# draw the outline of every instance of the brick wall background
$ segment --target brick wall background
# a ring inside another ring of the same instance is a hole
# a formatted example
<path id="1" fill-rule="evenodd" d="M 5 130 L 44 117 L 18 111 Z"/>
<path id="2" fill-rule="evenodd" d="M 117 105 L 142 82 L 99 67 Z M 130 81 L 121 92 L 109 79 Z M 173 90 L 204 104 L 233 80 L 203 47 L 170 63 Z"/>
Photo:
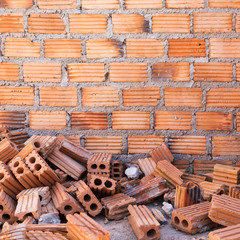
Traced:
<path id="1" fill-rule="evenodd" d="M 54 134 L 77 135 L 81 136 L 81 144 L 93 152 L 102 151 L 113 152 L 117 157 L 125 159 L 127 154 L 129 159 L 137 158 L 147 153 L 164 140 L 176 158 L 191 161 L 195 159 L 206 160 L 215 159 L 236 161 L 240 153 L 240 87 L 239 83 L 240 79 L 240 0 L 52 0 L 6 0 L 0 2 L 1 59 L 0 68 L 0 123 L 16 128 L 25 126 L 30 134 Z"/>

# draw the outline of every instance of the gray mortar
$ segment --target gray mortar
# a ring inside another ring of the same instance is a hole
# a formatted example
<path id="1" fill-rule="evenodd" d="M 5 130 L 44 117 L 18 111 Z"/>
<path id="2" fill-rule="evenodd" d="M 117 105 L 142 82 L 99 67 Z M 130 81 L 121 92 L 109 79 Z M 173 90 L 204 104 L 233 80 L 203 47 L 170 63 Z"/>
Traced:
<path id="1" fill-rule="evenodd" d="M 6 105 L 0 106 L 0 110 L 6 110 L 10 111 L 17 110 L 26 112 L 26 129 L 29 134 L 51 134 L 55 135 L 59 133 L 68 135 L 73 134 L 77 134 L 82 137 L 81 141 L 84 145 L 84 135 L 97 135 L 101 136 L 112 135 L 118 135 L 123 137 L 123 150 L 122 155 L 117 155 L 113 158 L 121 159 L 125 161 L 137 160 L 138 158 L 147 156 L 147 154 L 140 154 L 128 155 L 127 150 L 127 135 L 150 135 L 152 134 L 164 136 L 166 143 L 171 136 L 193 135 L 207 136 L 207 146 L 206 155 L 175 155 L 176 159 L 185 159 L 191 162 L 195 159 L 207 159 L 238 160 L 240 157 L 230 156 L 215 157 L 211 156 L 212 145 L 211 136 L 223 136 L 240 135 L 236 130 L 236 113 L 239 108 L 220 108 L 212 107 L 206 108 L 206 97 L 207 91 L 211 88 L 239 88 L 240 84 L 236 80 L 236 63 L 240 62 L 238 58 L 225 58 L 209 59 L 209 37 L 235 38 L 240 36 L 234 30 L 230 33 L 204 34 L 193 34 L 193 12 L 226 12 L 233 13 L 234 28 L 236 24 L 236 15 L 240 13 L 240 9 L 234 9 L 208 8 L 208 0 L 205 0 L 205 8 L 201 9 L 166 9 L 166 1 L 163 0 L 163 9 L 139 9 L 127 10 L 124 6 L 124 0 L 120 0 L 121 8 L 116 10 L 85 10 L 81 9 L 81 0 L 77 0 L 77 9 L 59 10 L 42 10 L 37 7 L 37 0 L 34 0 L 34 6 L 29 9 L 0 9 L 0 14 L 15 13 L 23 13 L 25 33 L 11 33 L 1 34 L 1 50 L 4 54 L 4 45 L 7 37 L 28 37 L 34 42 L 41 43 L 41 58 L 9 58 L 2 55 L 0 62 L 6 61 L 20 64 L 20 77 L 18 82 L 14 82 L 0 81 L 0 85 L 11 86 L 35 86 L 35 102 L 34 106 L 18 106 Z M 62 79 L 61 83 L 24 83 L 22 64 L 25 62 L 60 62 L 62 65 Z M 109 62 L 146 62 L 148 66 L 148 81 L 136 83 L 115 83 L 109 81 Z M 196 62 L 210 62 L 230 62 L 234 64 L 233 69 L 233 81 L 229 83 L 213 82 L 193 82 L 194 69 L 193 64 Z M 76 14 L 78 13 L 93 13 L 106 14 L 108 17 L 107 34 L 69 34 L 69 21 L 68 14 Z M 203 91 L 203 108 L 171 107 L 166 108 L 164 104 L 164 87 L 201 87 Z M 78 107 L 54 107 L 40 106 L 39 89 L 43 86 L 72 86 L 77 88 L 78 92 Z M 191 34 L 184 34 L 152 33 L 152 15 L 162 13 L 186 13 L 190 14 L 191 24 Z M 83 87 L 96 86 L 103 86 L 108 85 L 119 89 L 120 107 L 83 107 L 81 103 L 81 90 Z M 105 62 L 105 82 L 99 83 L 68 83 L 67 74 L 67 64 L 77 62 Z M 28 28 L 27 23 L 27 17 L 32 13 L 60 13 L 61 17 L 66 25 L 67 34 L 31 34 L 27 33 Z M 165 40 L 165 54 L 163 57 L 151 58 L 126 58 L 126 48 L 125 44 L 127 38 L 151 38 Z M 55 59 L 48 58 L 44 58 L 44 40 L 51 38 L 77 38 L 82 39 L 82 58 L 59 58 Z M 155 110 L 192 111 L 192 130 L 187 131 L 161 130 L 154 130 L 154 114 Z M 161 88 L 161 97 L 156 107 L 122 107 L 123 98 L 121 89 L 127 89 L 139 86 L 156 86 Z M 150 124 L 150 130 L 112 130 L 111 112 L 119 110 L 135 111 L 134 110 L 148 111 L 151 113 Z M 190 82 L 174 82 L 170 80 L 162 82 L 156 82 L 151 79 L 152 65 L 158 62 L 178 62 L 185 61 L 190 62 Z M 206 57 L 198 58 L 168 58 L 168 40 L 177 38 L 204 38 L 206 41 Z M 67 128 L 64 130 L 33 130 L 29 128 L 29 110 L 44 110 L 49 111 L 62 110 L 67 112 Z M 149 32 L 141 34 L 114 34 L 112 30 L 112 22 L 111 13 L 136 13 L 144 15 L 149 24 Z M 124 56 L 117 58 L 87 59 L 86 54 L 86 41 L 93 38 L 110 38 L 115 39 L 123 43 Z M 220 111 L 224 113 L 232 113 L 234 116 L 234 129 L 231 131 L 204 131 L 196 129 L 197 125 L 195 115 L 199 111 Z M 71 113 L 76 111 L 103 111 L 108 113 L 109 130 L 71 130 Z"/>

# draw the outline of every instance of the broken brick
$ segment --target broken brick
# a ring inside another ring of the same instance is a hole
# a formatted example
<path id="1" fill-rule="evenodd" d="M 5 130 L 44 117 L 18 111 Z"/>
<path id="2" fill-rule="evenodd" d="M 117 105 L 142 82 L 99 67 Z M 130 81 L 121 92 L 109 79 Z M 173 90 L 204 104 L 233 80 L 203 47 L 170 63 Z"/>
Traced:
<path id="1" fill-rule="evenodd" d="M 240 199 L 240 185 L 236 185 L 238 186 L 229 186 L 229 196 L 235 198 Z"/>
<path id="2" fill-rule="evenodd" d="M 153 215 L 160 224 L 163 224 L 167 222 L 167 221 L 164 216 L 161 212 L 160 210 L 156 209 L 151 209 L 151 211 Z"/>
<path id="3" fill-rule="evenodd" d="M 168 160 L 169 162 L 173 162 L 174 157 L 173 156 L 169 150 L 166 144 L 164 142 L 162 143 L 158 146 L 158 147 L 154 149 L 149 153 L 154 161 L 157 162 L 163 160 Z"/>
<path id="4" fill-rule="evenodd" d="M 150 175 L 151 175 L 156 166 L 156 162 L 151 158 L 147 158 L 143 159 L 138 159 L 138 164 L 140 167 L 140 168 L 145 175 L 145 176 Z"/>
<path id="5" fill-rule="evenodd" d="M 236 224 L 238 225 L 231 226 L 224 228 L 216 230 L 213 231 L 209 233 L 209 240 L 216 240 L 214 239 L 222 240 L 226 240 L 230 238 L 234 239 L 238 239 L 240 236 L 239 232 L 240 228 L 240 224 Z"/>
<path id="6" fill-rule="evenodd" d="M 1 162 L 7 163 L 10 160 L 17 154 L 18 154 L 18 150 L 16 145 L 12 142 L 10 141 L 6 138 L 1 141 L 0 142 L 0 150 Z"/>
<path id="7" fill-rule="evenodd" d="M 199 183 L 200 186 L 203 190 L 203 200 L 208 201 L 210 201 L 212 197 L 213 194 L 222 195 L 220 194 L 225 194 L 225 185 L 223 184 L 214 183 L 205 181 L 201 181 L 203 182 Z"/>

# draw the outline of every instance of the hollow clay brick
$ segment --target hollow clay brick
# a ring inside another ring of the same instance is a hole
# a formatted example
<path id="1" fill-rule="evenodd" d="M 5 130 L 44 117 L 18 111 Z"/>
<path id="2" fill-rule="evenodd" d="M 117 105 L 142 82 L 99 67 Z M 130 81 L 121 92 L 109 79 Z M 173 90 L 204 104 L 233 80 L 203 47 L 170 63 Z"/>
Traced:
<path id="1" fill-rule="evenodd" d="M 59 232 L 54 232 L 56 233 L 45 231 L 30 231 L 26 232 L 26 235 L 27 239 L 38 239 L 55 240 L 67 240 L 67 238 Z"/>
<path id="2" fill-rule="evenodd" d="M 151 175 L 147 175 L 142 178 L 141 177 L 140 183 L 143 184 L 147 183 L 148 182 L 153 179 L 154 179 L 154 177 L 151 173 Z"/>
<path id="3" fill-rule="evenodd" d="M 71 190 L 76 194 L 77 198 L 82 205 L 89 214 L 90 215 L 94 217 L 98 215 L 102 210 L 102 206 L 101 204 L 88 186 L 89 185 L 86 185 L 84 181 L 81 180 L 73 184 L 73 186 L 69 188 Z"/>
<path id="4" fill-rule="evenodd" d="M 213 231 L 209 233 L 209 240 L 223 240 L 232 239 L 236 239 L 236 240 L 240 238 L 240 231 L 239 233 L 240 228 L 240 224 L 236 224 L 238 225 L 231 226 L 224 228 L 216 230 Z"/>
<path id="5" fill-rule="evenodd" d="M 126 178 L 128 177 L 124 177 L 120 179 L 117 185 L 118 190 L 119 192 L 123 192 L 127 191 L 127 190 L 132 188 L 140 184 L 141 182 L 141 180 L 139 179 L 131 179 L 133 180 Z"/>
<path id="6" fill-rule="evenodd" d="M 68 232 L 67 236 L 71 239 L 86 239 L 93 240 L 97 239 L 110 240 L 110 233 L 104 228 L 94 220 L 88 216 L 84 213 L 79 213 L 81 214 L 68 215 L 67 218 L 68 222 L 67 223 L 67 232 Z"/>
<path id="7" fill-rule="evenodd" d="M 229 186 L 229 196 L 235 198 L 240 199 L 240 185 L 236 185 L 238 186 Z"/>
<path id="8" fill-rule="evenodd" d="M 128 209 L 130 213 L 130 215 L 128 218 L 130 224 L 134 232 L 138 239 L 138 240 L 151 239 L 160 239 L 160 225 L 158 221 L 155 218 L 147 207 L 143 205 L 137 206 L 138 205 L 131 206 L 133 205 L 129 205 Z"/>
<path id="9" fill-rule="evenodd" d="M 227 0 L 223 1 L 219 0 L 210 0 L 209 3 L 209 7 L 214 8 L 240 8 L 238 0 Z"/>
<path id="10" fill-rule="evenodd" d="M 43 0 L 37 0 L 37 3 L 39 8 L 44 10 L 53 9 L 73 9 L 77 7 L 77 1 L 75 0 L 60 0 L 56 2 L 55 0 L 47 0 L 49 1 Z"/>
<path id="11" fill-rule="evenodd" d="M 207 176 L 206 178 L 206 176 L 194 175 L 196 174 L 183 173 L 183 175 L 181 177 L 184 181 L 185 182 L 189 181 L 200 184 L 201 183 L 205 181 L 206 181 Z"/>
<path id="12" fill-rule="evenodd" d="M 202 194 L 201 189 L 197 183 L 191 182 L 189 181 L 177 186 L 176 188 L 175 197 L 175 208 L 181 208 L 185 207 L 202 202 Z"/>
<path id="13" fill-rule="evenodd" d="M 126 9 L 135 9 L 139 8 L 144 9 L 161 9 L 162 7 L 162 1 L 160 0 L 125 0 L 125 5 Z"/>
<path id="14" fill-rule="evenodd" d="M 112 159 L 112 154 L 108 153 L 97 153 L 95 154 L 94 154 L 88 159 L 87 166 L 88 173 L 92 174 L 99 175 L 107 177 L 110 177 L 110 166 Z"/>
<path id="15" fill-rule="evenodd" d="M 156 162 L 163 160 L 167 160 L 171 162 L 173 162 L 174 157 L 173 156 L 169 150 L 166 144 L 165 143 L 161 143 L 159 146 L 151 151 L 150 154 L 153 160 Z"/>
<path id="16" fill-rule="evenodd" d="M 131 205 L 135 205 L 136 203 L 136 199 L 122 193 L 121 193 L 108 197 L 102 198 L 101 201 L 105 209 L 105 216 L 106 216 L 108 220 L 119 220 L 129 215 L 128 206 Z"/>
<path id="17" fill-rule="evenodd" d="M 1 159 L 0 157 L 1 162 L 7 163 L 10 159 L 11 160 L 18 152 L 17 146 L 12 142 L 5 138 L 1 141 L 0 142 L 0 153 Z"/>
<path id="18" fill-rule="evenodd" d="M 20 196 L 18 200 L 17 205 L 15 212 L 15 216 L 19 219 L 17 220 L 23 220 L 24 218 L 27 214 L 31 214 L 35 219 L 39 219 L 39 218 L 41 214 L 41 209 L 40 198 L 37 192 L 34 192 L 34 193 L 23 195 Z"/>
<path id="19" fill-rule="evenodd" d="M 204 202 L 202 203 L 196 204 L 182 208 L 177 209 L 172 212 L 172 218 L 171 216 L 173 228 L 174 227 L 184 232 L 191 233 L 189 234 L 194 234 L 202 232 L 204 232 L 213 228 L 216 224 L 212 222 L 208 215 L 210 204 L 209 202 Z"/>
<path id="20" fill-rule="evenodd" d="M 50 201 L 45 205 L 41 207 L 41 213 L 44 214 L 49 214 L 49 213 L 54 215 L 59 218 L 59 212 L 55 207 L 52 201 L 52 200 Z"/>
<path id="21" fill-rule="evenodd" d="M 154 178 L 145 183 L 135 186 L 134 187 L 127 190 L 123 193 L 125 194 L 136 199 L 137 203 L 137 204 L 141 204 L 150 202 L 154 199 L 160 196 L 169 191 L 169 188 L 167 188 L 166 183 L 167 182 L 160 177 L 155 177 L 157 178 Z"/>
<path id="22" fill-rule="evenodd" d="M 60 213 L 61 213 L 66 216 L 66 215 L 71 214 L 78 212 L 84 212 L 83 208 L 80 205 L 68 192 L 67 194 L 65 187 L 63 187 L 60 183 L 56 183 L 52 188 L 51 191 L 51 195 L 53 203 L 56 209 L 60 211 Z"/>
<path id="23" fill-rule="evenodd" d="M 167 0 L 166 3 L 166 7 L 169 8 L 181 8 L 179 9 L 186 8 L 204 8 L 205 4 L 204 0 L 193 0 L 195 1 L 189 0 Z"/>
<path id="24" fill-rule="evenodd" d="M 25 126 L 25 119 L 26 117 L 24 112 L 16 111 L 0 111 L 0 125 L 8 127 L 8 129 L 17 129 L 24 128 Z M 0 65 L 0 70 L 1 68 L 1 63 Z M 1 73 L 1 69 L 0 71 Z"/>
<path id="25" fill-rule="evenodd" d="M 15 199 L 17 194 L 24 189 L 22 185 L 18 182 L 12 173 L 7 165 L 2 162 L 0 162 L 0 187 L 10 196 L 14 199 Z"/>
<path id="26" fill-rule="evenodd" d="M 151 158 L 146 158 L 144 159 L 138 159 L 138 164 L 140 167 L 140 168 L 145 175 L 145 176 L 150 175 L 151 175 L 156 166 L 156 165 L 155 161 Z"/>
<path id="27" fill-rule="evenodd" d="M 117 181 L 122 179 L 124 174 L 125 166 L 123 162 L 124 161 L 116 160 L 112 160 L 111 165 L 111 169 L 110 167 L 111 173 L 110 171 L 111 178 Z"/>
<path id="28" fill-rule="evenodd" d="M 161 211 L 155 208 L 156 209 L 152 208 L 154 209 L 151 209 L 151 211 L 153 215 L 160 224 L 163 224 L 167 222 L 166 218 L 164 216 L 161 212 Z"/>
<path id="29" fill-rule="evenodd" d="M 84 166 L 77 162 L 75 160 L 59 151 L 56 147 L 50 155 L 48 155 L 47 160 L 49 161 L 63 171 L 73 178 L 73 179 L 78 180 L 81 178 L 82 178 L 86 171 L 86 169 Z"/>
<path id="30" fill-rule="evenodd" d="M 82 8 L 85 9 L 116 9 L 120 8 L 120 4 L 119 0 L 83 0 L 82 3 Z"/>
<path id="31" fill-rule="evenodd" d="M 189 172 L 190 170 L 190 162 L 187 160 L 176 160 L 171 163 L 177 168 L 184 173 L 185 172 Z"/>
<path id="32" fill-rule="evenodd" d="M 97 195 L 103 197 L 111 195 L 114 195 L 116 190 L 116 181 L 110 178 L 97 175 L 95 175 L 91 174 L 90 178 L 89 185 L 93 192 Z"/>
<path id="33" fill-rule="evenodd" d="M 14 0 L 4 0 L 6 1 L 1 1 L 0 3 L 0 7 L 3 8 L 12 8 L 16 9 L 27 8 L 31 8 L 33 5 L 33 0 L 16 1 Z"/>
<path id="34" fill-rule="evenodd" d="M 183 179 L 182 181 L 181 176 L 184 174 L 174 166 L 167 160 L 157 161 L 157 165 L 153 172 L 153 175 L 157 177 L 158 176 L 160 176 L 167 180 L 170 185 L 175 187 L 182 184 L 183 183 Z"/>
<path id="35" fill-rule="evenodd" d="M 55 169 L 57 170 L 54 170 L 55 174 L 57 175 L 60 180 L 60 183 L 62 183 L 66 181 L 68 176 L 66 173 L 59 169 Z"/>
<path id="36" fill-rule="evenodd" d="M 226 185 L 222 184 L 215 183 L 204 181 L 198 184 L 200 185 L 200 186 L 203 190 L 203 200 L 210 201 L 212 197 L 213 193 L 214 194 L 220 195 L 225 193 L 225 186 Z"/>
<path id="37" fill-rule="evenodd" d="M 215 195 L 215 193 L 212 197 L 210 208 L 208 216 L 212 221 L 224 226 L 228 226 L 235 225 L 240 223 L 240 209 L 239 207 L 240 203 L 240 199 L 233 198 L 229 196 L 225 195 Z"/>
<path id="38" fill-rule="evenodd" d="M 0 23 L 1 21 L 0 32 L 3 33 L 24 33 L 24 29 L 23 22 L 24 22 L 23 15 L 21 14 L 17 14 L 11 13 L 13 14 L 8 14 L 0 16 Z"/>

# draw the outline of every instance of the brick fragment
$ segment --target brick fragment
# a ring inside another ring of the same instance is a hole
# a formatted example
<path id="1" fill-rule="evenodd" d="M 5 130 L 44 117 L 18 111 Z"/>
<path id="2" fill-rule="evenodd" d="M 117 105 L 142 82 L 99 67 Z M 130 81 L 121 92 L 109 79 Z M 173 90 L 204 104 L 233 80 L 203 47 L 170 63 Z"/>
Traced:
<path id="1" fill-rule="evenodd" d="M 127 39 L 126 42 L 127 54 L 127 58 L 145 58 L 143 57 L 150 58 L 159 57 L 164 56 L 165 52 L 165 45 L 164 41 L 160 40 L 152 39 Z"/>
<path id="2" fill-rule="evenodd" d="M 112 17 L 113 29 L 113 33 L 119 34 L 124 33 L 140 33 L 149 32 L 149 25 L 148 21 L 145 20 L 144 16 L 137 14 L 113 14 Z"/>
<path id="3" fill-rule="evenodd" d="M 150 127 L 150 114 L 149 112 L 137 111 L 114 111 L 112 114 L 112 118 L 113 122 L 112 129 L 117 130 L 148 130 Z"/>
<path id="4" fill-rule="evenodd" d="M 54 232 L 44 231 L 29 231 L 25 233 L 27 234 L 26 235 L 28 239 L 43 239 L 60 240 L 67 240 L 67 238 L 63 235 L 58 232 L 52 233 Z"/>
<path id="5" fill-rule="evenodd" d="M 0 158 L 1 162 L 2 162 L 6 163 L 14 157 L 18 152 L 17 146 L 12 142 L 5 138 L 1 141 L 0 142 L 0 152 L 1 160 Z"/>
<path id="6" fill-rule="evenodd" d="M 183 173 L 184 174 L 180 177 L 184 180 L 184 184 L 186 182 L 190 182 L 188 181 L 193 182 L 199 184 L 199 185 L 206 180 L 207 177 L 205 176 L 200 176 L 195 174 Z"/>
<path id="7" fill-rule="evenodd" d="M 2 135 L 4 139 L 5 138 L 7 138 L 8 139 L 17 145 L 18 150 L 22 150 L 24 146 L 24 142 L 29 138 L 29 136 L 26 131 L 16 130 L 12 130 L 8 132 L 7 133 Z"/>
<path id="8" fill-rule="evenodd" d="M 210 62 L 206 63 L 195 63 L 194 66 L 195 69 L 194 74 L 194 81 L 201 82 L 231 82 L 232 80 L 232 75 L 233 67 L 232 63 Z"/>
<path id="9" fill-rule="evenodd" d="M 29 124 L 31 129 L 65 129 L 66 127 L 66 112 L 62 111 L 55 111 L 51 112 L 45 111 L 30 111 L 29 114 L 29 118 L 30 122 Z"/>
<path id="10" fill-rule="evenodd" d="M 96 107 L 103 106 L 101 107 L 119 106 L 119 93 L 117 88 L 115 88 L 108 86 L 103 86 L 99 87 L 89 87 L 83 88 L 82 93 L 82 105 L 85 107 Z"/>
<path id="11" fill-rule="evenodd" d="M 28 29 L 29 33 L 33 33 L 35 34 L 39 33 L 44 34 L 66 34 L 66 30 L 65 29 L 66 27 L 62 19 L 60 14 L 42 14 L 32 13 L 28 19 Z"/>
<path id="12" fill-rule="evenodd" d="M 233 198 L 229 196 L 225 195 L 213 195 L 211 202 L 211 203 L 208 216 L 214 222 L 224 226 L 228 226 L 235 225 L 240 223 L 240 211 L 239 209 L 240 199 Z"/>
<path id="13" fill-rule="evenodd" d="M 13 14 L 8 14 L 0 16 L 0 24 L 1 22 L 0 28 L 0 32 L 3 33 L 24 33 L 24 29 L 23 22 L 24 22 L 23 15 L 21 14 L 17 14 L 11 13 Z"/>
<path id="14" fill-rule="evenodd" d="M 69 82 L 104 82 L 105 80 L 105 74 L 104 63 L 80 63 L 76 64 L 68 64 L 68 70 Z"/>
<path id="15" fill-rule="evenodd" d="M 240 199 L 240 185 L 235 185 L 237 186 L 229 186 L 229 196 L 235 198 Z"/>
<path id="16" fill-rule="evenodd" d="M 151 151 L 149 153 L 154 161 L 157 162 L 163 160 L 168 160 L 169 162 L 173 162 L 174 157 L 173 156 L 169 150 L 169 149 L 165 143 L 164 142 L 159 145 L 159 146 L 155 148 Z"/>
<path id="17" fill-rule="evenodd" d="M 176 57 L 174 58 L 183 57 L 196 57 L 194 58 L 201 57 L 205 57 L 206 55 L 206 50 L 205 39 L 199 39 L 193 38 L 195 39 L 170 39 L 168 40 L 169 46 L 169 54 L 168 52 L 169 57 Z"/>
<path id="18" fill-rule="evenodd" d="M 152 65 L 152 77 L 153 81 L 157 82 L 164 81 L 189 81 L 190 79 L 190 67 L 188 62 L 180 62 L 174 63 L 170 62 L 166 63 L 165 62 L 163 63 L 156 63 Z"/>
<path id="19" fill-rule="evenodd" d="M 33 5 L 33 0 L 16 1 L 14 0 L 2 0 L 0 3 L 0 7 L 3 8 L 17 8 L 15 9 L 24 8 L 31 8 Z"/>
<path id="20" fill-rule="evenodd" d="M 124 161 L 114 160 L 111 163 L 111 178 L 117 181 L 122 179 L 124 174 L 125 166 L 123 162 Z"/>
<path id="21" fill-rule="evenodd" d="M 8 37 L 6 38 L 5 47 L 5 56 L 8 57 L 40 57 L 40 53 L 41 47 L 40 43 L 35 43 L 30 40 L 30 38 L 16 38 Z"/>
<path id="22" fill-rule="evenodd" d="M 68 175 L 66 173 L 59 169 L 55 169 L 57 170 L 54 170 L 55 174 L 57 175 L 60 180 L 60 184 L 61 183 L 67 182 L 66 181 L 68 177 Z"/>
<path id="23" fill-rule="evenodd" d="M 59 212 L 55 207 L 52 201 L 53 200 L 49 201 L 46 205 L 41 207 L 41 210 L 42 214 L 47 214 L 49 213 L 55 215 L 58 219 L 59 217 Z"/>
<path id="24" fill-rule="evenodd" d="M 172 225 L 176 228 L 184 232 L 194 234 L 202 232 L 204 232 L 213 228 L 217 224 L 214 224 L 208 216 L 209 209 L 210 207 L 210 203 L 208 202 L 204 202 L 202 203 L 196 204 L 182 208 L 177 209 L 173 211 L 172 216 Z"/>
<path id="25" fill-rule="evenodd" d="M 208 234 L 209 238 L 209 240 L 213 240 L 217 239 L 222 240 L 226 240 L 230 237 L 234 239 L 236 239 L 240 237 L 239 231 L 240 227 L 240 224 L 236 224 L 238 225 L 231 226 L 221 229 L 213 231 Z"/>
<path id="26" fill-rule="evenodd" d="M 79 213 L 81 214 L 68 215 L 67 218 L 68 222 L 67 223 L 67 230 L 68 234 L 67 234 L 70 239 L 72 238 L 74 239 L 79 238 L 79 237 L 83 239 L 87 237 L 87 238 L 110 240 L 110 233 L 104 228 L 91 218 L 84 213 Z"/>
<path id="27" fill-rule="evenodd" d="M 86 136 L 85 139 L 85 145 L 86 149 L 94 153 L 104 152 L 107 153 L 117 154 L 121 154 L 122 150 L 122 137 L 120 136 Z"/>
<path id="28" fill-rule="evenodd" d="M 128 150 L 129 154 L 142 153 L 150 153 L 148 152 L 154 149 L 160 144 L 164 142 L 164 136 L 148 135 L 142 136 L 134 135 L 130 135 L 132 136 L 128 136 Z"/>
<path id="29" fill-rule="evenodd" d="M 117 185 L 117 188 L 118 192 L 124 192 L 134 187 L 139 185 L 141 182 L 141 180 L 139 179 L 133 179 L 133 180 L 126 178 L 128 177 L 122 177 L 124 178 L 120 179 Z"/>
<path id="30" fill-rule="evenodd" d="M 158 102 L 161 98 L 160 93 L 160 88 L 156 87 L 136 87 L 132 88 L 128 89 L 130 90 L 124 89 L 123 90 L 123 104 L 125 107 L 138 106 L 157 106 Z"/>
<path id="31" fill-rule="evenodd" d="M 66 87 L 68 88 L 60 87 L 41 87 L 40 90 L 40 105 L 43 106 L 52 106 L 69 107 L 73 107 L 78 105 L 77 93 L 77 89 L 74 87 Z"/>
<path id="32" fill-rule="evenodd" d="M 167 0 L 166 3 L 166 7 L 169 8 L 204 8 L 205 5 L 204 0 Z"/>
<path id="33" fill-rule="evenodd" d="M 175 14 L 169 13 L 171 14 L 154 14 L 152 18 L 152 32 L 157 33 L 155 32 L 166 33 L 190 33 L 190 15 L 188 14 Z"/>
<path id="34" fill-rule="evenodd" d="M 220 194 L 225 194 L 225 186 L 224 184 L 220 184 L 211 182 L 204 181 L 198 184 L 200 185 L 200 186 L 203 190 L 203 200 L 208 201 L 210 201 L 212 197 L 213 194 L 222 195 Z"/>
<path id="35" fill-rule="evenodd" d="M 151 211 L 153 215 L 160 224 L 163 224 L 167 222 L 167 221 L 164 216 L 161 212 L 161 211 L 155 208 L 156 209 L 151 209 Z"/>
<path id="36" fill-rule="evenodd" d="M 138 164 L 140 168 L 145 175 L 145 176 L 150 175 L 151 175 L 156 166 L 156 165 L 155 161 L 151 158 L 147 158 L 143 159 L 138 159 Z"/>
<path id="37" fill-rule="evenodd" d="M 4 63 L 0 63 L 0 81 L 13 81 L 15 82 L 19 80 L 19 65 L 17 64 L 12 63 L 8 62 L 2 62 Z"/>
<path id="38" fill-rule="evenodd" d="M 128 216 L 129 215 L 128 206 L 131 205 L 135 205 L 136 203 L 136 199 L 122 193 L 121 193 L 108 197 L 102 198 L 101 201 L 105 208 L 105 216 L 106 216 L 108 220 L 118 220 L 123 219 L 123 218 Z"/>
<path id="39" fill-rule="evenodd" d="M 130 224 L 135 234 L 139 240 L 148 239 L 160 239 L 160 225 L 159 223 L 152 214 L 148 208 L 144 205 L 136 206 L 138 205 L 129 205 L 128 209 L 130 213 L 130 215 L 128 218 Z"/>
<path id="40" fill-rule="evenodd" d="M 240 8 L 239 3 L 239 1 L 237 0 L 223 0 L 225 1 L 219 0 L 209 0 L 209 7 L 214 8 Z"/>
<path id="41" fill-rule="evenodd" d="M 60 83 L 61 81 L 61 64 L 59 63 L 23 63 L 23 70 L 24 82 L 49 82 Z"/>
<path id="42" fill-rule="evenodd" d="M 103 58 L 112 58 L 121 57 L 123 54 L 123 43 L 117 40 L 113 39 L 90 39 L 86 41 L 86 46 L 87 58 L 94 58 L 98 59 Z"/>
<path id="43" fill-rule="evenodd" d="M 97 33 L 101 34 L 106 33 L 107 29 L 107 15 L 101 14 L 69 14 L 70 33 L 92 34 L 96 34 Z"/>
<path id="44" fill-rule="evenodd" d="M 185 172 L 189 172 L 190 170 L 190 162 L 186 160 L 174 160 L 172 163 L 174 166 L 184 173 Z"/>
<path id="45" fill-rule="evenodd" d="M 162 7 L 162 0 L 125 0 L 125 5 L 126 9 L 137 9 L 139 8 L 144 9 L 161 9 Z"/>
<path id="46" fill-rule="evenodd" d="M 55 0 L 37 0 L 37 3 L 39 8 L 44 10 L 53 9 L 73 9 L 77 7 L 77 1 L 75 0 L 60 0 L 56 2 Z"/>

